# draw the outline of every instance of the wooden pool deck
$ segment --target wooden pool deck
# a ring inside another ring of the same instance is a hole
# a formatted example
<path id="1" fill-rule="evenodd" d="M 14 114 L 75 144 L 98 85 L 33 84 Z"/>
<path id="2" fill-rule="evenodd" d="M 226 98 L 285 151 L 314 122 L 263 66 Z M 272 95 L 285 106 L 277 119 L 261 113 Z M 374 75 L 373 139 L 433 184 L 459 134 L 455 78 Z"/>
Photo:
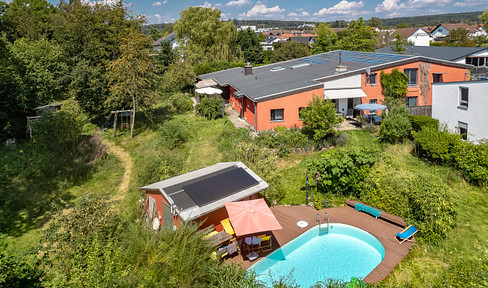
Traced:
<path id="1" fill-rule="evenodd" d="M 279 248 L 309 229 L 316 225 L 316 214 L 320 214 L 322 219 L 325 211 L 329 214 L 330 223 L 341 223 L 351 225 L 367 231 L 376 237 L 383 245 L 385 249 L 385 256 L 382 262 L 368 275 L 363 280 L 368 283 L 375 283 L 380 281 L 386 277 L 402 259 L 406 257 L 413 245 L 413 242 L 405 242 L 399 245 L 395 238 L 395 232 L 400 232 L 403 228 L 361 212 L 357 212 L 353 208 L 345 206 L 341 207 L 323 209 L 319 211 L 311 207 L 303 206 L 277 206 L 270 208 L 283 228 L 282 230 L 273 231 L 273 251 Z M 244 258 L 248 251 L 243 251 L 242 255 L 235 256 L 226 261 L 239 264 L 246 269 L 248 268 L 262 257 L 267 255 L 272 252 L 259 253 L 261 257 L 253 263 Z M 299 228 L 296 223 L 302 220 L 307 221 L 310 225 L 306 228 Z"/>

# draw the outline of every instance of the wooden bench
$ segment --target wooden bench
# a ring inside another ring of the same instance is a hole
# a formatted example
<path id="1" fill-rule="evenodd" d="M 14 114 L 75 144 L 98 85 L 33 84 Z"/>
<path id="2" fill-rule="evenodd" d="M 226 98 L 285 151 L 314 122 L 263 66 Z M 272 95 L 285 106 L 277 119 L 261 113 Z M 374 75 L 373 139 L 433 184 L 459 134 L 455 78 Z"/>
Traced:
<path id="1" fill-rule="evenodd" d="M 383 220 L 398 226 L 405 228 L 406 224 L 405 220 L 402 218 L 398 216 L 384 212 L 383 210 L 378 218 L 379 219 Z M 359 204 L 367 205 L 365 204 L 354 200 L 348 199 L 346 199 L 346 204 L 351 207 L 354 208 L 356 203 L 361 203 Z"/>

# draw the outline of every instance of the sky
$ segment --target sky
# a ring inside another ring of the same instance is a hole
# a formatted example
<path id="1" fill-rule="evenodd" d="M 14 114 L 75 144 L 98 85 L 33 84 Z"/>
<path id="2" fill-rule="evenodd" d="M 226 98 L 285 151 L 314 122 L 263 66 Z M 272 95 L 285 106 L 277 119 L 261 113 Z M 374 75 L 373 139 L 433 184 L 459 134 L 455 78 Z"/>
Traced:
<path id="1" fill-rule="evenodd" d="M 232 19 L 255 19 L 262 20 L 267 19 L 280 20 L 317 21 L 354 20 L 361 17 L 368 20 L 372 17 L 387 18 L 463 12 L 488 10 L 488 0 L 360 0 L 356 1 L 340 0 L 305 1 L 291 0 L 283 0 L 279 1 L 267 0 L 258 1 L 248 0 L 160 0 L 153 1 L 149 0 L 125 0 L 134 14 L 140 14 L 145 15 L 149 24 L 173 22 L 179 18 L 180 11 L 192 6 L 196 6 L 216 8 L 221 10 L 223 20 Z M 99 0 L 103 2 L 108 2 L 116 0 Z"/>

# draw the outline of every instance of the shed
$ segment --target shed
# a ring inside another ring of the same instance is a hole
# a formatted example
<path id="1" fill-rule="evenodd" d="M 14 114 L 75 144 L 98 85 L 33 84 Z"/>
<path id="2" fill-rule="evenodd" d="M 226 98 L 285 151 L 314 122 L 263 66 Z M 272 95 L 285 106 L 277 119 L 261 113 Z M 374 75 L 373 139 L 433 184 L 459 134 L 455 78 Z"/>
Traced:
<path id="1" fill-rule="evenodd" d="M 241 162 L 223 162 L 154 183 L 140 188 L 146 192 L 143 208 L 146 215 L 146 222 L 157 230 L 159 226 L 176 228 L 180 223 L 191 221 L 197 223 L 204 223 L 203 226 L 215 224 L 228 217 L 225 208 L 225 203 L 258 198 L 258 193 L 266 189 L 270 186 L 254 172 Z"/>

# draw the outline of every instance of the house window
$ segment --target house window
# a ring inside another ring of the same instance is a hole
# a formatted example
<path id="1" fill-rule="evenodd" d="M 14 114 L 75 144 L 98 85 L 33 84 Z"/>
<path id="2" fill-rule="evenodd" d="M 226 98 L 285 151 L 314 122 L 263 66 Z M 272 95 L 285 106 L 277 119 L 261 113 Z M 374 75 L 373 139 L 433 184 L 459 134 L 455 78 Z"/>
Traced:
<path id="1" fill-rule="evenodd" d="M 284 109 L 271 109 L 271 121 L 283 121 L 284 119 Z"/>
<path id="2" fill-rule="evenodd" d="M 376 85 L 376 77 L 377 73 L 373 73 L 369 75 L 369 81 L 370 85 Z"/>
<path id="3" fill-rule="evenodd" d="M 439 83 L 443 82 L 442 79 L 442 74 L 440 73 L 433 73 L 433 83 Z"/>
<path id="4" fill-rule="evenodd" d="M 468 128 L 468 124 L 463 122 L 458 121 L 458 127 L 459 133 L 462 137 L 463 140 L 467 140 Z"/>
<path id="5" fill-rule="evenodd" d="M 369 102 L 371 104 L 376 104 L 377 103 L 377 99 L 370 99 Z"/>
<path id="6" fill-rule="evenodd" d="M 404 69 L 404 72 L 408 78 L 408 85 L 411 86 L 416 86 L 417 84 L 417 75 L 418 69 Z"/>
<path id="7" fill-rule="evenodd" d="M 303 108 L 307 108 L 305 107 L 300 107 L 298 108 L 299 112 L 298 110 L 299 116 L 299 120 L 302 120 L 302 114 L 301 116 L 302 110 Z"/>
<path id="8" fill-rule="evenodd" d="M 469 89 L 466 87 L 459 87 L 460 94 L 459 99 L 459 107 L 465 108 L 466 109 L 468 108 L 469 96 Z"/>
<path id="9" fill-rule="evenodd" d="M 406 106 L 409 107 L 416 107 L 417 105 L 417 97 L 407 97 L 407 99 Z"/>

